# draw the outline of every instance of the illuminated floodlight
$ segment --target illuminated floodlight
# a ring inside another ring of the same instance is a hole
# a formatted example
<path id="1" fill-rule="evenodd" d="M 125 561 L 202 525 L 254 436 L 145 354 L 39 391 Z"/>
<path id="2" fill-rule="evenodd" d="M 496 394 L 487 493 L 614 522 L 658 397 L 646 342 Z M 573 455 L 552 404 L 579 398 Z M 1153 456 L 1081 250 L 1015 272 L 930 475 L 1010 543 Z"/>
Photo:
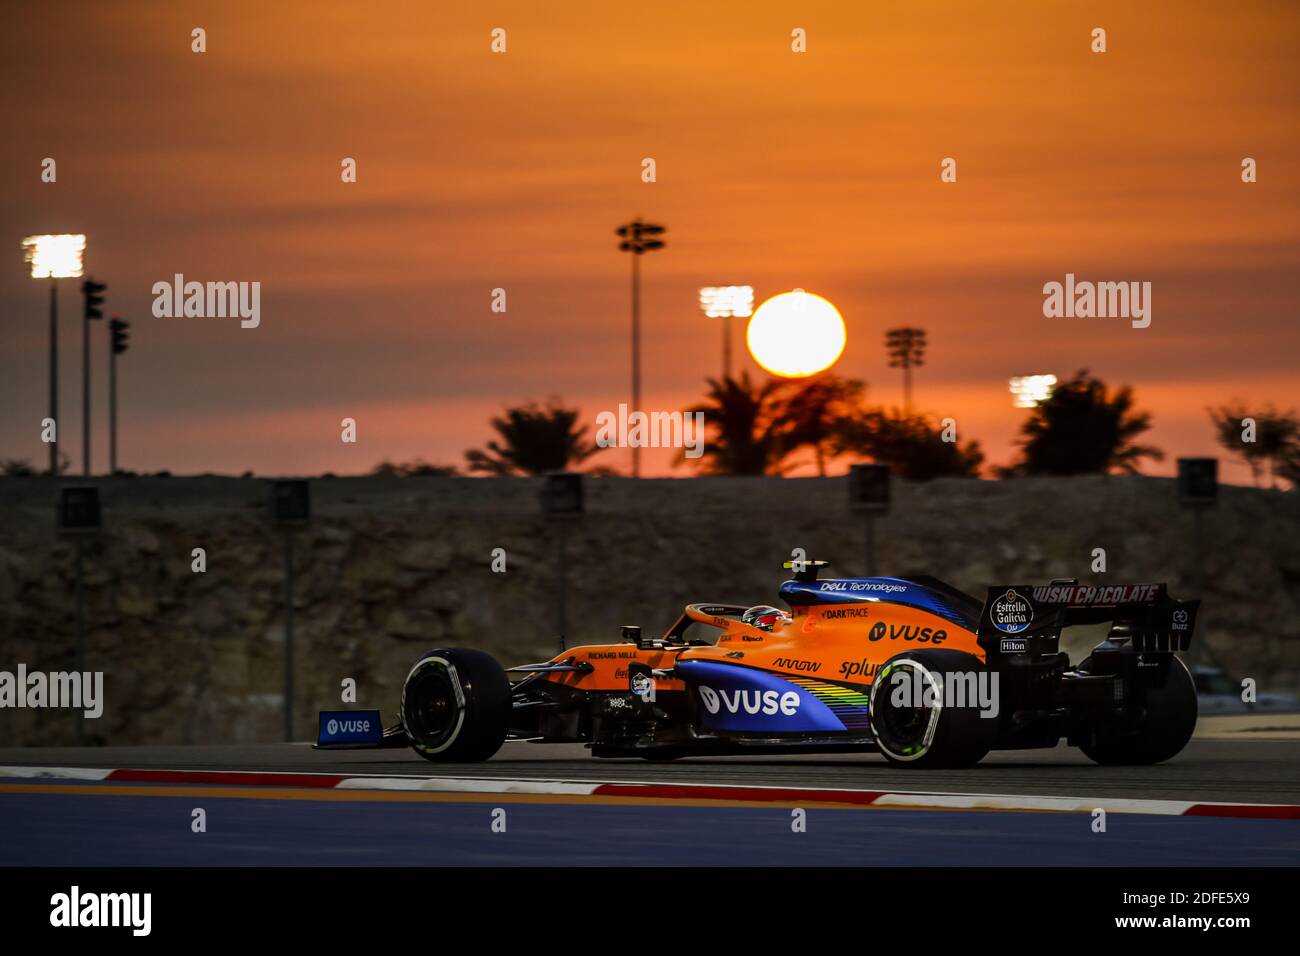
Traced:
<path id="1" fill-rule="evenodd" d="M 700 305 L 706 316 L 711 318 L 720 317 L 748 317 L 752 314 L 754 293 L 751 285 L 733 285 L 701 288 L 699 294 Z"/>
<path id="2" fill-rule="evenodd" d="M 30 278 L 73 278 L 83 276 L 83 256 L 86 244 L 86 236 L 78 234 L 47 234 L 26 237 L 22 243 L 25 261 L 30 265 Z"/>
<path id="3" fill-rule="evenodd" d="M 1034 375 L 1013 377 L 1009 380 L 1009 388 L 1014 398 L 1014 407 L 1025 408 L 1033 408 L 1050 397 L 1057 382 L 1056 376 L 1049 374 Z"/>

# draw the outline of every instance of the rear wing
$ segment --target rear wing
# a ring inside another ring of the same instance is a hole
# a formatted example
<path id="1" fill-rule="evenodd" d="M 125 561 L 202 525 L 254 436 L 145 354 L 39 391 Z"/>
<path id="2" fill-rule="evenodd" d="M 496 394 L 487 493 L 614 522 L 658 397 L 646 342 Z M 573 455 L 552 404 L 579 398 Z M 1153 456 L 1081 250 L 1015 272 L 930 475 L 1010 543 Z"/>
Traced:
<path id="1" fill-rule="evenodd" d="M 1168 653 L 1189 648 L 1200 601 L 1177 601 L 1168 596 L 1166 584 L 1131 584 L 1097 585 L 1055 581 L 1048 585 L 1034 586 L 1022 585 L 989 587 L 976 632 L 981 646 L 1004 653 L 1031 651 L 1031 645 L 1045 644 L 1034 639 L 1043 637 L 1054 643 L 1063 628 L 1073 625 L 1115 622 L 1112 634 L 1131 638 L 1135 651 Z"/>

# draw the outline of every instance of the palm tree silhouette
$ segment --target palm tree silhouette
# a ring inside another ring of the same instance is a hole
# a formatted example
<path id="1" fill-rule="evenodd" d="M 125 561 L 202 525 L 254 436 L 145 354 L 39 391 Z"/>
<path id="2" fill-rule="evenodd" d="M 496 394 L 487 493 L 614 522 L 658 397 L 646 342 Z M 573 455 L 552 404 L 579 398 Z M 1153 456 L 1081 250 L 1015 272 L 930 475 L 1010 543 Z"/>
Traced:
<path id="1" fill-rule="evenodd" d="M 1276 476 L 1286 477 L 1285 471 L 1289 461 L 1297 454 L 1297 445 L 1300 441 L 1300 422 L 1293 411 L 1281 412 L 1271 404 L 1253 412 L 1247 410 L 1244 404 L 1237 402 L 1231 405 L 1208 409 L 1218 441 L 1229 453 L 1242 458 L 1251 469 L 1254 484 L 1258 485 L 1261 471 L 1265 471 L 1270 487 L 1276 487 Z M 1253 441 L 1245 441 L 1245 419 L 1252 419 L 1255 423 Z"/>
<path id="2" fill-rule="evenodd" d="M 807 446 L 813 449 L 818 475 L 822 477 L 826 475 L 825 461 L 846 426 L 857 414 L 866 389 L 865 383 L 859 380 L 845 379 L 830 373 L 823 373 L 809 378 L 778 383 L 776 391 L 777 401 L 774 414 L 789 430 L 788 439 L 792 446 Z"/>
<path id="3" fill-rule="evenodd" d="M 689 414 L 704 412 L 707 438 L 699 466 L 702 471 L 715 474 L 746 475 L 781 474 L 786 470 L 782 463 L 792 446 L 791 428 L 778 417 L 780 383 L 772 380 L 760 385 L 752 382 L 747 371 L 736 378 L 707 379 L 706 402 L 688 409 Z"/>
<path id="4" fill-rule="evenodd" d="M 586 438 L 587 427 L 577 427 L 578 409 L 565 407 L 558 398 L 552 398 L 545 407 L 533 402 L 520 406 L 507 408 L 503 415 L 491 419 L 491 425 L 500 438 L 488 442 L 485 449 L 470 449 L 465 454 L 468 470 L 495 475 L 537 475 L 566 469 L 581 463 L 600 449 Z"/>
<path id="5" fill-rule="evenodd" d="M 895 476 L 923 482 L 939 477 L 978 477 L 985 457 L 978 441 L 961 442 L 945 440 L 944 429 L 929 417 L 900 410 L 878 408 L 865 410 L 842 426 L 831 445 L 833 453 L 854 453 L 868 456 L 876 462 L 889 465 Z"/>
<path id="6" fill-rule="evenodd" d="M 1061 475 L 1118 471 L 1137 474 L 1139 461 L 1144 458 L 1161 459 L 1165 456 L 1159 448 L 1135 443 L 1135 439 L 1150 428 L 1150 413 L 1135 411 L 1132 388 L 1125 386 L 1111 392 L 1101 380 L 1089 376 L 1088 370 L 1082 369 L 1071 379 L 1057 385 L 1051 396 L 1039 404 L 1022 427 L 1020 446 L 1022 454 L 1020 461 L 1001 472 L 1005 475 Z"/>

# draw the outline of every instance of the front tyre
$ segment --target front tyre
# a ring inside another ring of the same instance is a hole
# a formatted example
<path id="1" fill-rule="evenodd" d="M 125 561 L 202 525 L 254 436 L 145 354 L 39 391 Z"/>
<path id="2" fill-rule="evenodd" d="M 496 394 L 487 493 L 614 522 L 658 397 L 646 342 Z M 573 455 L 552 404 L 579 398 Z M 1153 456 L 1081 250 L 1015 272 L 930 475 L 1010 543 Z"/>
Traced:
<path id="1" fill-rule="evenodd" d="M 1136 728 L 1126 730 L 1108 729 L 1095 731 L 1080 745 L 1080 749 L 1092 760 L 1101 765 L 1150 765 L 1168 760 L 1180 753 L 1192 737 L 1198 717 L 1198 703 L 1193 679 L 1181 659 L 1174 657 L 1164 686 L 1146 688 L 1146 712 Z M 1084 661 L 1081 667 L 1087 671 L 1089 661 Z"/>
<path id="2" fill-rule="evenodd" d="M 402 726 L 413 749 L 427 760 L 438 762 L 477 762 L 486 760 L 495 754 L 505 740 L 511 709 L 511 689 L 504 671 L 496 660 L 481 651 L 456 648 L 429 651 L 418 659 L 404 682 L 399 709 Z"/>
<path id="3" fill-rule="evenodd" d="M 888 761 L 899 766 L 922 768 L 973 767 L 992 748 L 999 722 L 996 717 L 983 717 L 977 698 L 960 701 L 948 699 L 946 675 L 961 676 L 961 687 L 978 691 L 980 675 L 987 670 L 975 656 L 955 650 L 929 649 L 905 652 L 890 659 L 876 676 L 871 689 L 869 708 L 871 725 L 877 748 Z"/>

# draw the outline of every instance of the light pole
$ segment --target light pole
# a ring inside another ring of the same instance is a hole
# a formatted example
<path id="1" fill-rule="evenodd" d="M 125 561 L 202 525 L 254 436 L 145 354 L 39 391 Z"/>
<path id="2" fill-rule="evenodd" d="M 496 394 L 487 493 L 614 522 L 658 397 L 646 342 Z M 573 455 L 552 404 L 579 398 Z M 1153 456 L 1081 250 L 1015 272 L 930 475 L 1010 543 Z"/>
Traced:
<path id="1" fill-rule="evenodd" d="M 128 348 L 127 344 L 129 323 L 117 317 L 113 317 L 109 323 L 110 336 L 109 377 L 110 400 L 109 404 L 110 422 L 110 465 L 109 476 L 117 474 L 117 413 L 116 360 L 118 355 L 126 352 Z"/>
<path id="2" fill-rule="evenodd" d="M 874 527 L 875 516 L 887 514 L 890 507 L 890 470 L 888 465 L 876 463 L 864 463 L 850 465 L 848 485 L 850 508 L 864 516 L 866 576 L 873 577 L 877 572 Z"/>
<path id="3" fill-rule="evenodd" d="M 890 358 L 890 368 L 902 368 L 904 380 L 904 411 L 910 415 L 912 389 L 911 368 L 923 366 L 923 356 L 927 344 L 925 331 L 918 328 L 902 327 L 886 331 L 886 345 Z"/>
<path id="4" fill-rule="evenodd" d="M 751 286 L 736 286 L 701 287 L 699 294 L 700 305 L 706 316 L 712 318 L 719 317 L 723 318 L 723 382 L 731 378 L 732 339 L 731 320 L 733 316 L 745 318 L 752 315 L 754 294 Z"/>
<path id="5" fill-rule="evenodd" d="M 557 602 L 556 610 L 560 652 L 566 651 L 567 617 L 567 526 L 569 522 L 582 516 L 584 509 L 583 477 L 580 473 L 566 472 L 554 472 L 546 474 L 541 496 L 542 513 L 553 521 L 557 534 L 556 588 Z"/>
<path id="6" fill-rule="evenodd" d="M 297 528 L 306 526 L 310 519 L 310 486 L 306 479 L 282 479 L 271 481 L 271 519 L 283 532 L 284 583 L 284 623 L 283 690 L 284 705 L 283 716 L 285 741 L 291 743 L 294 733 L 294 673 L 295 669 L 294 646 L 294 533 Z"/>
<path id="7" fill-rule="evenodd" d="M 666 230 L 664 226 L 643 222 L 639 217 L 628 223 L 617 228 L 616 232 L 622 239 L 619 248 L 632 253 L 632 407 L 630 411 L 640 411 L 641 397 L 640 350 L 640 293 L 639 260 L 645 252 L 663 248 L 665 244 L 663 240 L 654 237 L 662 235 Z M 632 475 L 637 478 L 640 474 L 640 444 L 632 444 Z"/>
<path id="8" fill-rule="evenodd" d="M 101 526 L 101 511 L 97 488 L 93 486 L 63 487 L 57 509 L 59 534 L 74 541 L 75 547 L 74 582 L 74 600 L 76 637 L 74 670 L 79 673 L 86 672 L 87 656 L 84 599 L 84 543 L 99 533 Z M 77 709 L 76 720 L 78 743 L 85 743 L 83 711 Z"/>
<path id="9" fill-rule="evenodd" d="M 1203 599 L 1206 579 L 1205 568 L 1204 525 L 1203 516 L 1206 510 L 1217 506 L 1218 490 L 1218 460 L 1213 458 L 1179 458 L 1178 462 L 1177 487 L 1181 506 L 1193 512 L 1193 566 L 1194 598 Z M 1204 636 L 1201 641 L 1189 646 L 1187 656 L 1189 664 L 1193 665 L 1209 658 Z"/>
<path id="10" fill-rule="evenodd" d="M 91 474 L 91 413 L 90 390 L 90 337 L 89 330 L 91 321 L 103 318 L 102 306 L 107 285 L 86 277 L 81 287 L 84 298 L 83 331 L 83 475 L 88 478 Z"/>
<path id="11" fill-rule="evenodd" d="M 25 261 L 29 264 L 31 277 L 35 279 L 46 278 L 50 280 L 49 352 L 49 418 L 53 424 L 53 433 L 50 445 L 50 476 L 58 476 L 58 364 L 57 279 L 81 277 L 83 270 L 83 257 L 87 237 L 79 234 L 43 234 L 26 237 L 22 243 Z"/>

